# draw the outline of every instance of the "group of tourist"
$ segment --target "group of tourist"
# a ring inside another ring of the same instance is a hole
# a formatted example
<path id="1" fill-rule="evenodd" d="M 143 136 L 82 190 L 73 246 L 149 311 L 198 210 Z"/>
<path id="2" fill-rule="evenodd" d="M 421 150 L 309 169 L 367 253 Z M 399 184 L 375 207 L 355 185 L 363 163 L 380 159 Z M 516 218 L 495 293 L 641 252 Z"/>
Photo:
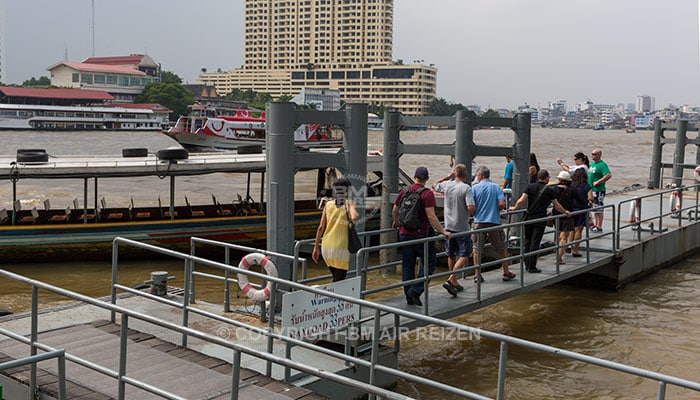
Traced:
<path id="1" fill-rule="evenodd" d="M 504 229 L 493 228 L 501 224 L 501 210 L 507 209 L 504 189 L 511 188 L 513 177 L 513 159 L 506 156 L 507 163 L 502 186 L 492 182 L 489 168 L 484 165 L 477 166 L 474 181 L 470 179 L 465 164 L 454 165 L 449 175 L 437 180 L 432 186 L 432 190 L 444 194 L 444 227 L 435 213 L 436 202 L 434 192 L 425 189 L 429 179 L 428 169 L 423 166 L 416 168 L 413 184 L 399 192 L 392 209 L 393 227 L 399 229 L 399 241 L 407 242 L 432 236 L 436 231 L 445 236 L 445 248 L 450 272 L 467 266 L 471 255 L 474 265 L 479 264 L 486 239 L 500 258 L 508 258 Z M 578 241 L 587 222 L 587 213 L 571 214 L 592 207 L 603 207 L 607 183 L 611 176 L 609 168 L 601 158 L 602 150 L 596 147 L 591 153 L 591 162 L 583 152 L 574 154 L 574 165 L 568 165 L 558 158 L 562 171 L 557 174 L 557 185 L 549 185 L 550 176 L 548 171 L 540 168 L 534 153 L 530 154 L 530 182 L 518 199 L 508 210 L 513 211 L 528 203 L 524 219 L 528 221 L 545 218 L 550 204 L 556 214 L 564 214 L 559 226 L 559 264 L 565 264 L 563 256 L 565 252 L 574 257 L 581 257 Z M 326 202 L 317 232 L 312 258 L 318 263 L 321 238 L 323 239 L 322 255 L 335 281 L 345 279 L 349 262 L 347 223 L 355 222 L 358 215 L 353 201 L 347 198 L 349 182 L 341 177 L 334 185 L 334 199 Z M 402 261 L 402 281 L 411 281 L 434 272 L 437 262 L 435 245 L 432 240 L 427 244 L 428 256 L 424 256 L 424 243 L 420 242 L 401 245 Z M 523 250 L 527 253 L 538 251 L 546 226 L 546 221 L 524 224 Z M 422 306 L 421 296 L 424 290 L 423 281 L 404 285 L 406 304 Z M 414 226 L 402 223 L 403 213 L 409 213 L 409 196 L 413 202 L 419 199 L 416 216 L 420 221 Z M 451 274 L 442 286 L 452 296 L 463 290 L 455 274 Z M 591 232 L 602 232 L 603 210 L 595 208 L 592 212 Z M 537 267 L 537 255 L 525 258 L 526 271 L 532 273 L 542 272 Z M 503 261 L 502 265 L 502 281 L 510 281 L 517 275 L 509 270 L 509 261 Z M 473 228 L 484 232 L 468 235 L 470 214 L 473 218 Z M 473 281 L 483 281 L 478 268 Z M 416 259 L 421 260 L 416 274 Z"/>

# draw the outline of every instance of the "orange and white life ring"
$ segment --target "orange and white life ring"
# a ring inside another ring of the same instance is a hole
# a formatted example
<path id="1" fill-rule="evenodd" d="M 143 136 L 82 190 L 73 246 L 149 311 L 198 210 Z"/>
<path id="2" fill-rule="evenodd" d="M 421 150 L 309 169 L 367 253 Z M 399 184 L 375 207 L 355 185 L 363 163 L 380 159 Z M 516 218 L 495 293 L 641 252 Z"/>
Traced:
<path id="1" fill-rule="evenodd" d="M 251 253 L 242 258 L 238 266 L 241 269 L 249 270 L 252 265 L 259 265 L 264 269 L 268 276 L 278 277 L 278 272 L 273 262 L 265 255 L 258 253 Z M 270 298 L 272 282 L 268 280 L 266 287 L 261 289 L 256 289 L 249 282 L 247 275 L 243 274 L 238 274 L 238 284 L 244 294 L 253 301 L 264 301 Z"/>
<path id="2" fill-rule="evenodd" d="M 630 204 L 629 214 L 629 218 L 628 222 L 631 223 L 638 223 L 640 222 L 641 214 L 641 199 L 637 197 Z"/>
<path id="3" fill-rule="evenodd" d="M 679 189 L 679 191 L 675 191 L 670 193 L 669 204 L 671 213 L 672 212 L 679 212 L 681 207 L 681 199 L 682 193 Z"/>
<path id="4" fill-rule="evenodd" d="M 694 177 L 696 181 L 700 182 L 700 165 L 696 167 L 695 166 L 694 173 Z"/>
<path id="5" fill-rule="evenodd" d="M 238 112 L 238 116 L 242 118 L 246 118 L 249 117 L 249 111 L 245 110 L 239 110 Z"/>

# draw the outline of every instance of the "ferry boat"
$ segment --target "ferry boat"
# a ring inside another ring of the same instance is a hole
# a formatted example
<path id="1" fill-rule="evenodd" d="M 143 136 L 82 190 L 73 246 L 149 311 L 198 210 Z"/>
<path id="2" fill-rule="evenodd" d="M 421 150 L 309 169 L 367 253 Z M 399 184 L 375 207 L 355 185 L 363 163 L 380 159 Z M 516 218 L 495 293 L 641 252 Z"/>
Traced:
<path id="1" fill-rule="evenodd" d="M 372 131 L 373 130 L 383 130 L 384 128 L 383 122 L 379 117 L 377 114 L 372 113 L 368 113 L 368 130 Z"/>
<path id="2" fill-rule="evenodd" d="M 0 104 L 0 129 L 9 130 L 151 130 L 155 131 L 161 129 L 161 121 L 155 115 L 154 111 L 150 109 L 127 108 L 123 107 L 73 106 L 33 105 L 19 104 Z"/>
<path id="3" fill-rule="evenodd" d="M 256 145 L 265 146 L 265 129 L 266 125 L 265 112 L 245 109 L 232 110 L 231 115 L 213 114 L 214 109 L 194 108 L 192 115 L 179 117 L 174 126 L 167 130 L 166 134 L 174 139 L 184 146 L 190 148 L 238 149 L 247 145 Z M 317 147 L 338 146 L 342 145 L 342 136 L 331 128 L 320 124 L 302 124 L 296 130 L 294 135 L 296 144 L 306 147 Z"/>
<path id="4" fill-rule="evenodd" d="M 267 235 L 266 218 L 267 203 L 261 199 L 254 200 L 250 195 L 257 188 L 250 188 L 250 177 L 243 196 L 234 196 L 228 199 L 217 199 L 213 194 L 210 204 L 191 204 L 185 196 L 184 203 L 177 202 L 175 192 L 176 178 L 217 173 L 248 174 L 265 173 L 265 154 L 204 153 L 191 155 L 183 148 L 165 149 L 149 155 L 146 149 L 122 149 L 123 157 L 61 157 L 53 161 L 44 150 L 18 150 L 17 158 L 0 157 L 0 174 L 13 183 L 13 192 L 4 198 L 18 198 L 13 202 L 0 205 L 0 258 L 5 262 L 33 262 L 83 260 L 106 260 L 110 258 L 112 241 L 117 236 L 188 252 L 190 237 L 194 236 L 214 240 L 260 245 L 264 246 Z M 117 207 L 98 192 L 98 179 L 101 187 L 106 187 L 105 178 L 150 177 L 170 178 L 170 193 L 162 193 L 164 201 L 155 194 L 151 205 L 129 203 Z M 84 193 L 76 194 L 84 197 L 82 202 L 76 198 L 67 208 L 50 204 L 49 193 L 34 194 L 31 205 L 22 201 L 16 189 L 26 179 L 61 181 L 68 179 L 80 179 L 85 181 Z M 319 208 L 320 197 L 295 200 L 294 226 L 296 239 L 304 239 L 314 237 L 321 215 Z M 381 170 L 382 158 L 379 154 L 368 158 L 368 172 Z M 94 180 L 94 192 L 88 201 L 88 180 Z M 128 258 L 141 257 L 137 252 L 122 255 Z M 368 221 L 369 226 L 378 227 L 378 220 Z"/>

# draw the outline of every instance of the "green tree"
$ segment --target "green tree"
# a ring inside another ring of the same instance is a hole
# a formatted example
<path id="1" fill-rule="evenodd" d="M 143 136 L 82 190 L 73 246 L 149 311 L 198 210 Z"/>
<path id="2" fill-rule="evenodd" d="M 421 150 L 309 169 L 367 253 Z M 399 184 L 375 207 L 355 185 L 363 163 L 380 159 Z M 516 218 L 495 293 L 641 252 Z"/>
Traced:
<path id="1" fill-rule="evenodd" d="M 428 114 L 435 116 L 451 116 L 455 115 L 457 111 L 466 109 L 467 108 L 460 103 L 456 104 L 452 103 L 448 103 L 444 98 L 438 98 L 433 99 L 429 104 L 428 109 Z"/>
<path id="2" fill-rule="evenodd" d="M 483 113 L 482 116 L 483 117 L 500 117 L 500 115 L 498 111 L 491 109 L 489 109 Z"/>
<path id="3" fill-rule="evenodd" d="M 135 103 L 158 103 L 172 110 L 170 116 L 173 121 L 180 115 L 186 115 L 188 112 L 188 106 L 194 103 L 193 93 L 186 89 L 181 84 L 157 82 L 158 83 L 150 83 L 146 85 L 142 93 L 135 99 Z"/>
<path id="4" fill-rule="evenodd" d="M 32 76 L 29 80 L 25 80 L 22 84 L 23 87 L 47 87 L 51 85 L 51 82 L 49 78 L 45 76 L 41 76 L 41 77 L 37 79 L 33 77 Z"/>
<path id="5" fill-rule="evenodd" d="M 288 102 L 292 100 L 294 96 L 287 94 L 283 95 L 282 95 L 276 100 L 279 102 Z"/>
<path id="6" fill-rule="evenodd" d="M 173 72 L 169 71 L 162 71 L 161 74 L 161 78 L 160 82 L 162 83 L 169 84 L 182 84 L 183 80 L 178 75 Z"/>

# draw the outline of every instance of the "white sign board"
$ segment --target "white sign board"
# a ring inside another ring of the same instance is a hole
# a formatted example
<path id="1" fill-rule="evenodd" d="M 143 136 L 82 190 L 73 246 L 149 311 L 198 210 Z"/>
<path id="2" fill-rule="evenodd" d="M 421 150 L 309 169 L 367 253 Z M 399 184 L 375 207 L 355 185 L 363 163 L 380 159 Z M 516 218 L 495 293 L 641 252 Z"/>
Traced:
<path id="1" fill-rule="evenodd" d="M 283 334 L 296 339 L 312 339 L 333 329 L 342 327 L 359 320 L 360 307 L 358 305 L 331 297 L 304 291 L 296 291 L 284 295 L 282 301 L 282 324 Z M 359 299 L 361 278 L 357 277 L 350 279 L 318 286 L 317 288 L 338 294 Z"/>

